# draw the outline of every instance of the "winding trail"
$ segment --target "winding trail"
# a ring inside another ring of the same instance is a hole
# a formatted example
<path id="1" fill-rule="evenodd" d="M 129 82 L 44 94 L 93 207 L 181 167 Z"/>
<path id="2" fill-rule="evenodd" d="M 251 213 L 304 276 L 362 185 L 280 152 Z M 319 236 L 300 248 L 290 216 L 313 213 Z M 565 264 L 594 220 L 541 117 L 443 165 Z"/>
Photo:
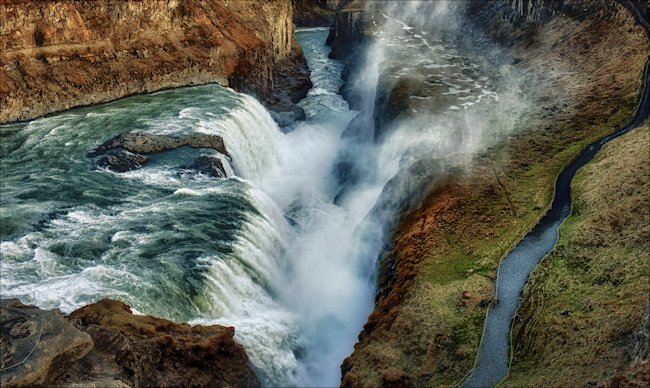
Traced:
<path id="1" fill-rule="evenodd" d="M 639 126 L 648 118 L 650 111 L 650 57 L 644 70 L 644 85 L 640 101 L 635 114 L 629 123 L 615 132 L 587 146 L 574 160 L 567 164 L 557 177 L 554 197 L 550 208 L 535 226 L 501 262 L 497 271 L 496 288 L 496 297 L 488 309 L 482 338 L 474 368 L 461 386 L 466 387 L 486 387 L 498 385 L 508 375 L 511 359 L 509 355 L 511 322 L 515 315 L 520 302 L 520 296 L 531 272 L 537 265 L 555 246 L 558 240 L 558 230 L 563 221 L 571 212 L 571 201 L 570 190 L 571 182 L 578 169 L 590 162 L 603 145 Z M 647 29 L 650 37 L 650 25 L 632 1 L 620 2 L 629 8 L 638 19 L 639 23 Z"/>

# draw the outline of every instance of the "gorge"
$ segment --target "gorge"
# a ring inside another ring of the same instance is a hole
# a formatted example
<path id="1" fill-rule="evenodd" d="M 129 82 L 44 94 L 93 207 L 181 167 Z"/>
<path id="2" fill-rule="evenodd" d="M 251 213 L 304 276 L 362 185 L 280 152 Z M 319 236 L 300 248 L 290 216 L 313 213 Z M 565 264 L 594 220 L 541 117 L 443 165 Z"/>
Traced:
<path id="1" fill-rule="evenodd" d="M 601 0 L 459 2 L 455 1 L 215 1 L 108 1 L 94 7 L 71 1 L 0 2 L 2 135 L 1 290 L 3 300 L 2 385 L 73 384 L 148 386 L 188 385 L 263 386 L 450 386 L 462 384 L 475 363 L 501 257 L 543 216 L 553 197 L 555 177 L 587 145 L 612 133 L 634 116 L 638 127 L 647 117 L 647 100 L 639 100 L 650 45 L 642 23 L 645 10 L 639 4 Z M 638 217 L 623 218 L 612 230 L 625 231 L 626 254 L 615 255 L 635 272 L 613 272 L 608 281 L 625 288 L 624 333 L 593 335 L 612 361 L 596 371 L 567 357 L 552 386 L 645 379 L 648 353 L 632 332 L 638 329 L 648 295 L 647 240 L 648 204 L 643 189 L 630 189 L 620 201 L 637 201 Z M 535 358 L 566 351 L 561 342 L 545 350 L 539 343 L 550 336 L 536 322 L 545 321 L 561 340 L 552 291 L 555 278 L 579 279 L 582 273 L 558 273 L 554 252 L 524 290 L 521 310 L 513 320 L 512 349 L 498 358 L 513 372 L 501 384 L 524 387 L 548 380 Z M 609 162 L 634 149 L 637 186 L 647 188 L 648 172 L 644 166 L 647 125 L 625 136 L 625 146 L 605 146 Z M 30 354 L 42 357 L 39 339 L 49 328 L 51 318 L 75 343 L 47 362 L 34 361 Z M 606 320 L 612 313 L 591 307 L 588 320 Z M 581 293 L 606 287 L 588 277 Z M 614 190 L 581 183 L 585 193 Z M 577 213 L 570 213 L 565 229 L 570 237 Z M 45 314 L 6 297 L 45 309 L 61 309 Z M 573 252 L 561 234 L 558 252 Z M 580 317 L 575 308 L 563 307 L 562 316 Z M 590 302 L 591 306 L 618 304 L 605 299 Z M 493 386 L 505 376 L 500 377 L 477 386 Z M 632 343 L 640 359 L 632 364 Z M 36 364 L 40 375 L 24 372 Z"/>

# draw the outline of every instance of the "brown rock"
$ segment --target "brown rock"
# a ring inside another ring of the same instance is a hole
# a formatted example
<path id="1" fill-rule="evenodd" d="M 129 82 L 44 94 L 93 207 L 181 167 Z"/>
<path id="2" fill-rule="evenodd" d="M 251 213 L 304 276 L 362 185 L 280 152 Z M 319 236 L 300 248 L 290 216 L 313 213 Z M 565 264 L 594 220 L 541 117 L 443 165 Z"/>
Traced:
<path id="1" fill-rule="evenodd" d="M 96 153 L 101 154 L 114 149 L 123 149 L 130 152 L 138 154 L 147 154 L 163 152 L 184 146 L 188 146 L 194 148 L 207 148 L 212 149 L 225 155 L 228 155 L 223 140 L 220 136 L 203 134 L 189 135 L 183 136 L 178 138 L 169 136 L 157 135 L 133 132 L 118 135 L 101 145 L 96 149 Z"/>
<path id="2" fill-rule="evenodd" d="M 28 119 L 78 106 L 110 101 L 131 94 L 150 92 L 166 88 L 215 82 L 252 93 L 272 107 L 277 106 L 281 110 L 291 110 L 301 95 L 279 92 L 277 80 L 281 78 L 291 79 L 297 91 L 309 89 L 310 84 L 307 67 L 298 65 L 306 62 L 293 33 L 291 0 L 231 1 L 214 0 L 200 1 L 126 0 L 91 1 L 69 0 L 47 1 L 27 1 L 7 0 L 0 3 L 0 123 Z"/>
<path id="3" fill-rule="evenodd" d="M 62 316 L 58 310 L 44 311 L 32 306 L 23 305 L 16 299 L 0 300 L 1 311 L 0 320 L 2 339 L 0 343 L 0 367 L 2 371 L 0 378 L 0 385 L 5 387 L 47 384 L 57 379 L 69 365 L 73 364 L 86 355 L 93 348 L 93 342 L 89 335 L 78 330 Z"/>
<path id="4" fill-rule="evenodd" d="M 32 306 L 24 306 L 17 300 L 1 300 L 0 331 L 0 347 L 0 385 L 4 387 L 41 385 L 64 385 L 72 387 L 215 386 L 258 387 L 259 383 L 250 367 L 244 348 L 233 340 L 234 328 L 219 326 L 191 326 L 153 317 L 132 315 L 129 305 L 113 300 L 103 300 L 73 312 L 66 320 L 58 310 L 44 311 Z"/>
<path id="5" fill-rule="evenodd" d="M 106 380 L 119 380 L 131 386 L 222 386 L 255 387 L 260 385 L 249 366 L 247 355 L 242 346 L 234 342 L 234 328 L 218 326 L 191 326 L 187 324 L 178 324 L 154 317 L 133 315 L 128 305 L 117 301 L 105 299 L 77 310 L 68 317 L 93 338 L 96 347 L 74 367 L 68 369 L 59 383 Z"/>

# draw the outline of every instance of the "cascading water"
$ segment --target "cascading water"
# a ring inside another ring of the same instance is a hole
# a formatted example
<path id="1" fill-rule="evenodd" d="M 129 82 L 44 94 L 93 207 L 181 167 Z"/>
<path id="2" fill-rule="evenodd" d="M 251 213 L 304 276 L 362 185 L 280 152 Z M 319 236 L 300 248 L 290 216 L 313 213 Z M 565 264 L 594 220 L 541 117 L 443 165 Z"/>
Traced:
<path id="1" fill-rule="evenodd" d="M 166 91 L 75 110 L 26 123 L 3 126 L 2 131 L 2 294 L 47 308 L 57 307 L 67 312 L 102 297 L 116 297 L 132 305 L 135 310 L 180 321 L 235 325 L 237 339 L 245 346 L 262 382 L 268 385 L 335 385 L 340 378 L 339 365 L 351 348 L 372 304 L 372 284 L 367 276 L 360 276 L 347 255 L 353 229 L 373 203 L 353 214 L 332 203 L 338 189 L 329 175 L 342 143 L 340 134 L 354 114 L 338 94 L 342 65 L 328 59 L 325 44 L 326 29 L 299 32 L 313 72 L 315 87 L 301 104 L 310 119 L 284 135 L 267 112 L 254 98 L 214 85 Z M 215 155 L 211 150 L 179 149 L 155 156 L 143 169 L 120 174 L 95 169 L 87 153 L 111 136 L 131 131 L 176 135 L 196 132 L 221 135 L 233 160 L 226 166 L 229 179 L 217 180 L 193 173 L 185 167 L 198 155 Z"/>
<path id="2" fill-rule="evenodd" d="M 25 123 L 2 126 L 1 264 L 3 297 L 16 297 L 44 308 L 58 307 L 67 312 L 103 297 L 119 298 L 143 313 L 194 323 L 215 323 L 236 326 L 236 337 L 245 347 L 263 385 L 338 386 L 341 362 L 350 352 L 374 304 L 376 259 L 400 203 L 420 186 L 395 178 L 417 176 L 409 170 L 422 159 L 475 151 L 483 141 L 482 128 L 469 112 L 498 99 L 472 61 L 442 44 L 399 7 L 386 6 L 375 43 L 365 52 L 366 64 L 352 86 L 361 103 L 366 126 L 353 139 L 343 133 L 356 115 L 338 93 L 342 64 L 328 59 L 324 42 L 328 29 L 307 29 L 296 32 L 312 70 L 313 88 L 301 103 L 308 118 L 289 133 L 282 133 L 263 106 L 251 97 L 214 85 L 177 89 L 74 110 Z M 133 131 L 172 135 L 207 133 L 222 136 L 232 159 L 223 159 L 229 179 L 212 179 L 185 168 L 198 155 L 216 156 L 212 150 L 179 149 L 155 156 L 143 169 L 120 174 L 95 169 L 87 153 L 116 134 Z M 436 116 L 417 114 L 394 125 L 390 132 L 376 142 L 370 125 L 380 71 L 386 78 L 418 75 L 457 98 L 458 105 L 448 106 Z M 333 172 L 343 156 L 361 175 L 341 188 Z M 405 10 L 444 13 L 445 7 L 413 2 Z M 392 199 L 398 206 L 388 206 L 396 183 L 405 194 Z M 413 65 L 391 74 L 391 67 L 399 67 L 398 58 Z"/>

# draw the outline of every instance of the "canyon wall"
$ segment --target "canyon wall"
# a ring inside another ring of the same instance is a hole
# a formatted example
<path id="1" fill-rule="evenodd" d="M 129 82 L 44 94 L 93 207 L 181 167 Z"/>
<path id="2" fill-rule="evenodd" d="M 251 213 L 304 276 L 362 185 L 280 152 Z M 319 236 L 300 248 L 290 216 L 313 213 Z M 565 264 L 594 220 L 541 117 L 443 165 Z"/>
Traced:
<path id="1" fill-rule="evenodd" d="M 100 103 L 136 93 L 151 92 L 166 88 L 215 82 L 255 95 L 276 111 L 293 111 L 295 102 L 305 96 L 311 85 L 306 61 L 293 33 L 291 1 L 236 1 L 220 0 L 198 1 L 151 0 L 143 1 L 106 1 L 45 0 L 41 1 L 0 1 L 0 123 L 28 119 L 82 105 Z"/>
<path id="2" fill-rule="evenodd" d="M 292 0 L 293 8 L 293 21 L 297 27 L 328 27 L 333 23 L 336 11 L 340 5 L 344 3 L 347 0 Z"/>
<path id="3" fill-rule="evenodd" d="M 374 310 L 360 335 L 354 351 L 342 364 L 342 386 L 371 386 L 388 385 L 411 386 L 444 386 L 459 384 L 471 369 L 477 352 L 487 308 L 493 296 L 493 284 L 499 259 L 540 216 L 552 198 L 554 179 L 561 168 L 587 144 L 613 131 L 628 120 L 634 112 L 642 84 L 642 74 L 650 49 L 645 30 L 636 23 L 633 14 L 618 2 L 606 0 L 505 0 L 492 2 L 472 1 L 463 12 L 467 23 L 459 40 L 461 45 L 477 37 L 486 41 L 484 57 L 504 74 L 517 74 L 529 106 L 516 123 L 512 133 L 473 157 L 472 162 L 458 169 L 446 169 L 424 198 L 415 205 L 415 209 L 403 215 L 381 260 L 378 293 Z M 337 38 L 343 43 L 350 35 L 365 38 L 364 25 L 357 26 L 362 6 L 337 15 L 332 40 L 333 56 L 347 58 L 337 47 Z M 407 87 L 383 91 L 380 86 L 376 94 L 403 94 L 407 100 L 412 90 Z M 388 125 L 402 112 L 384 118 Z M 542 373 L 546 367 L 537 365 Z M 557 368 L 551 373 L 562 374 Z M 604 373 L 614 373 L 610 367 Z"/>

